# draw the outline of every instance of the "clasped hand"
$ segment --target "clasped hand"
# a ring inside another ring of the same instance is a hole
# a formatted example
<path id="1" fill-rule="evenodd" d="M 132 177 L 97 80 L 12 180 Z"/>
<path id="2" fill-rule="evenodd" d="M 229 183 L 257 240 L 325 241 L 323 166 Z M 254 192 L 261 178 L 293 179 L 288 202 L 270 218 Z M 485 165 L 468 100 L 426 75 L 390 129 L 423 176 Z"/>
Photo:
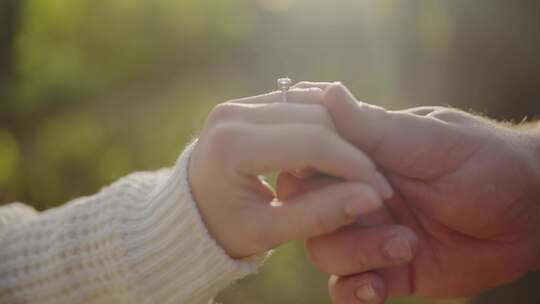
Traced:
<path id="1" fill-rule="evenodd" d="M 232 258 L 242 258 L 260 254 L 289 240 L 305 239 L 310 259 L 321 270 L 330 274 L 330 294 L 335 304 L 356 303 L 381 303 L 389 296 L 416 295 L 443 298 L 469 296 L 516 279 L 537 266 L 540 247 L 538 232 L 540 225 L 537 201 L 540 196 L 540 153 L 534 136 L 461 111 L 436 107 L 425 107 L 394 111 L 359 102 L 341 83 L 300 83 L 288 92 L 288 103 L 281 103 L 279 92 L 231 101 L 218 105 L 209 116 L 191 157 L 189 176 L 193 194 L 210 233 Z M 277 189 L 272 189 L 259 175 L 280 170 Z"/>

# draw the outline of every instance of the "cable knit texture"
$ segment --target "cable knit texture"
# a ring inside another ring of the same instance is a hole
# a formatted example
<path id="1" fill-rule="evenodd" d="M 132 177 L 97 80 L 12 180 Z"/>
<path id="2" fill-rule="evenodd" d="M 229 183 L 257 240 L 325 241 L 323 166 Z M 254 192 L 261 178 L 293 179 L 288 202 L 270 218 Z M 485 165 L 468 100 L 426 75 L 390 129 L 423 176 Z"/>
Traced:
<path id="1" fill-rule="evenodd" d="M 230 258 L 209 235 L 190 192 L 188 181 L 187 170 L 193 145 L 187 148 L 173 168 L 152 172 L 131 174 L 93 196 L 79 198 L 61 207 L 38 213 L 31 207 L 18 203 L 0 207 L 0 303 L 173 303 L 196 304 L 211 302 L 217 293 L 233 282 L 255 271 L 263 261 L 263 256 L 243 261 L 237 261 Z"/>

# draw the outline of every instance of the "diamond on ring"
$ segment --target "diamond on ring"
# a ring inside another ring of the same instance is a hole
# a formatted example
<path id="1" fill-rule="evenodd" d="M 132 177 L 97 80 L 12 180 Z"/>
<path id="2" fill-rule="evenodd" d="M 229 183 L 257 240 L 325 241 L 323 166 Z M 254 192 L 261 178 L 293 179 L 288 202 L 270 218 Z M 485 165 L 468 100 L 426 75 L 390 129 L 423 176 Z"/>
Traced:
<path id="1" fill-rule="evenodd" d="M 287 78 L 279 78 L 277 81 L 278 91 L 279 89 L 282 93 L 282 102 L 285 103 L 287 102 L 287 92 L 290 88 L 292 84 L 292 80 L 291 79 L 286 77 Z"/>

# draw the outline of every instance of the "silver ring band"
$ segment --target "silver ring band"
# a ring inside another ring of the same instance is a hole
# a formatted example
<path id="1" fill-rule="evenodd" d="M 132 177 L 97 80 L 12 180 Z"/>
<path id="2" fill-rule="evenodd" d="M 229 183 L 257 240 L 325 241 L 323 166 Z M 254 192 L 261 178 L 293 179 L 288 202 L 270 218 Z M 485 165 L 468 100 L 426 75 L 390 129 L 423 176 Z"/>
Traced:
<path id="1" fill-rule="evenodd" d="M 277 79 L 277 84 L 278 90 L 280 90 L 282 92 L 281 97 L 281 102 L 286 103 L 287 101 L 287 92 L 290 88 L 292 84 L 292 80 L 290 78 L 284 77 L 286 78 L 281 78 Z"/>

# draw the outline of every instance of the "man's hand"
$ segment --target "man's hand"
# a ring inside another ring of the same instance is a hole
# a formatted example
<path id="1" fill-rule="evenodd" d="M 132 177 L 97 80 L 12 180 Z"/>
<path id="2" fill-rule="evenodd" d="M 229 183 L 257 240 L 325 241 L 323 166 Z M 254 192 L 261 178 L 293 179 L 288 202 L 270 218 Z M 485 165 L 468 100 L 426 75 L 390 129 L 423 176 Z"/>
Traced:
<path id="1" fill-rule="evenodd" d="M 486 119 L 456 110 L 436 107 L 424 107 L 401 111 L 388 111 L 382 108 L 358 102 L 342 84 L 316 84 L 306 83 L 299 87 L 317 86 L 325 90 L 323 101 L 329 111 L 340 134 L 371 157 L 391 181 L 396 195 L 386 203 L 394 221 L 412 229 L 418 237 L 417 255 L 408 267 L 381 270 L 374 273 L 360 273 L 370 270 L 370 265 L 386 266 L 380 260 L 384 259 L 373 255 L 374 245 L 367 242 L 370 230 L 377 231 L 362 224 L 309 240 L 307 246 L 314 264 L 323 271 L 336 275 L 330 282 L 331 295 L 336 304 L 361 303 L 354 295 L 367 282 L 380 289 L 386 284 L 390 296 L 414 294 L 442 298 L 468 296 L 514 280 L 537 266 L 540 250 L 540 169 L 539 152 L 533 140 L 525 133 L 496 124 Z M 281 191 L 298 193 L 322 181 L 313 179 L 308 182 L 286 175 L 280 182 Z M 385 293 L 378 291 L 379 301 Z"/>

